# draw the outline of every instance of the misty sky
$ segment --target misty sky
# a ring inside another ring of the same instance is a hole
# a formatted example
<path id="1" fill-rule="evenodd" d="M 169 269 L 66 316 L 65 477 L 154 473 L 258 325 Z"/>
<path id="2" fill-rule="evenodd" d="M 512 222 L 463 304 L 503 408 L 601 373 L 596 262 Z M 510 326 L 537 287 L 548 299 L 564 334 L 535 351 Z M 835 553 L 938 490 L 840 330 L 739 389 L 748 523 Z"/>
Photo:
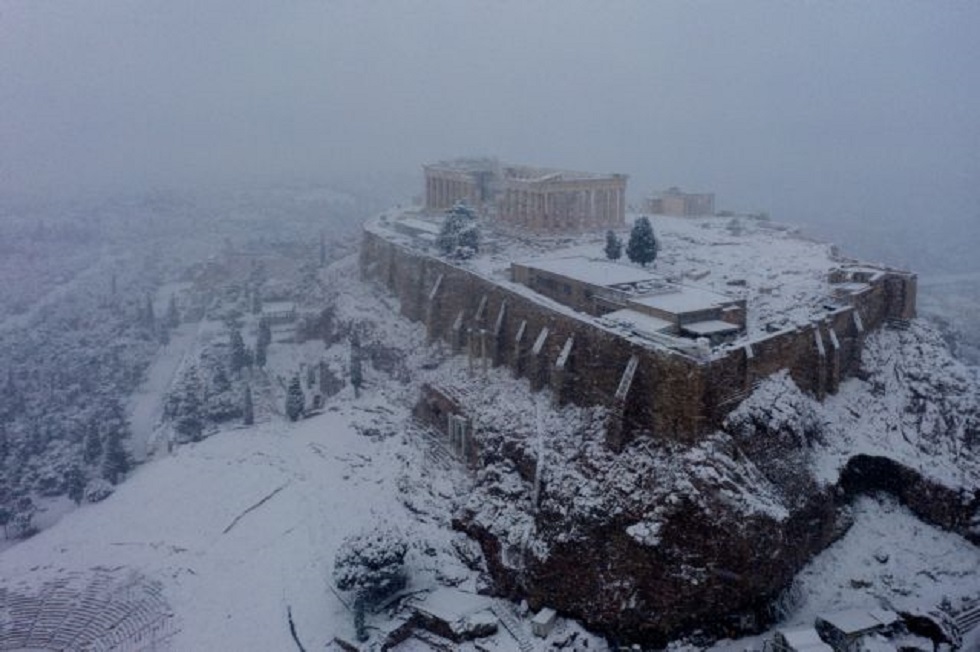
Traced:
<path id="1" fill-rule="evenodd" d="M 768 211 L 778 217 L 898 221 L 927 213 L 932 221 L 980 222 L 980 2 L 695 2 L 531 0 L 516 1 L 226 0 L 0 0 L 0 192 L 66 193 L 79 189 L 137 189 L 147 186 L 328 178 L 337 171 L 415 173 L 421 163 L 464 154 L 497 156 L 508 161 L 630 174 L 633 199 L 669 185 L 717 191 L 719 208 Z"/>

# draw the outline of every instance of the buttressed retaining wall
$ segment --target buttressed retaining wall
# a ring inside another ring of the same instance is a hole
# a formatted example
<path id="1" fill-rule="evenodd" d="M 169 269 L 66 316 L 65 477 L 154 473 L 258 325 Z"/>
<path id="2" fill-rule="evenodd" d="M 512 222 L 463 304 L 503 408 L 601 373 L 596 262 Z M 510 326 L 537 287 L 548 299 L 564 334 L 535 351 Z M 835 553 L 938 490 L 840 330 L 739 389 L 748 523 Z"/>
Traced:
<path id="1" fill-rule="evenodd" d="M 865 292 L 851 296 L 850 305 L 830 310 L 821 321 L 774 334 L 704 360 L 630 340 L 595 324 L 589 316 L 577 314 L 542 297 L 532 297 L 470 271 L 397 243 L 366 227 L 360 254 L 361 276 L 383 284 L 399 298 L 403 316 L 426 325 L 429 338 L 446 340 L 457 350 L 509 368 L 517 375 L 528 379 L 534 391 L 548 385 L 559 402 L 605 406 L 611 410 L 607 442 L 618 451 L 630 437 L 640 433 L 692 442 L 718 428 L 724 418 L 765 377 L 786 368 L 800 387 L 820 398 L 837 390 L 841 379 L 857 372 L 865 334 L 890 320 L 914 317 L 915 275 L 887 272 Z"/>

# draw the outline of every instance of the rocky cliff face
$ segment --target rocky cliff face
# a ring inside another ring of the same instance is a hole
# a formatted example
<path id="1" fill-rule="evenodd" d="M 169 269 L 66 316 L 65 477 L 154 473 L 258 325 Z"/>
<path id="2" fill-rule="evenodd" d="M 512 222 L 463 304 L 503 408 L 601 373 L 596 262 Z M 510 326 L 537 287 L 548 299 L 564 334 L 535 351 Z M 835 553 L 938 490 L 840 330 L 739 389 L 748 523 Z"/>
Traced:
<path id="1" fill-rule="evenodd" d="M 883 333 L 866 354 L 863 378 L 844 384 L 840 394 L 820 404 L 798 390 L 786 374 L 766 382 L 726 422 L 724 430 L 691 447 L 651 436 L 639 438 L 617 455 L 602 445 L 602 417 L 596 411 L 535 409 L 537 420 L 483 418 L 481 450 L 484 464 L 471 497 L 455 523 L 481 543 L 499 592 L 515 597 L 526 597 L 533 606 L 552 606 L 617 639 L 656 644 L 698 629 L 712 637 L 752 629 L 769 619 L 769 607 L 806 562 L 847 529 L 846 510 L 839 509 L 855 494 L 876 489 L 892 492 L 922 518 L 980 541 L 980 502 L 977 439 L 977 390 L 929 330 L 917 325 L 909 333 Z"/>

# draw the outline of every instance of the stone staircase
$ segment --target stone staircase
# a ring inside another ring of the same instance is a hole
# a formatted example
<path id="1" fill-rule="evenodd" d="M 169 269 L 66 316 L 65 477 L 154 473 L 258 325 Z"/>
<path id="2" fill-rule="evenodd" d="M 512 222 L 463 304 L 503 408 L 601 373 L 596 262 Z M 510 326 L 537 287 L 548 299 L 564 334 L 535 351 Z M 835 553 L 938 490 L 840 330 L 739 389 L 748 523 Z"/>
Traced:
<path id="1" fill-rule="evenodd" d="M 492 612 L 497 616 L 503 626 L 517 642 L 520 652 L 533 652 L 535 649 L 535 645 L 513 611 L 512 607 L 507 603 L 500 601 L 494 601 L 491 607 Z"/>
<path id="2" fill-rule="evenodd" d="M 967 604 L 953 619 L 954 622 L 961 635 L 965 634 L 980 625 L 980 597 Z"/>

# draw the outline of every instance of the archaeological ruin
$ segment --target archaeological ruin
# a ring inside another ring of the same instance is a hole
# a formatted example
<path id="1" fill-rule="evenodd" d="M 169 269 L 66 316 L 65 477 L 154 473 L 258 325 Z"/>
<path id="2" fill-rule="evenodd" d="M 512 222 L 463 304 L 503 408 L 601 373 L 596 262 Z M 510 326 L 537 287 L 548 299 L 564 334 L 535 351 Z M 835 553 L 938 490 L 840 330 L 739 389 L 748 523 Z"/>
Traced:
<path id="1" fill-rule="evenodd" d="M 431 211 L 444 210 L 461 201 L 479 209 L 500 227 L 509 227 L 547 233 L 581 231 L 624 226 L 626 175 L 588 173 L 520 165 L 503 164 L 493 159 L 457 159 L 424 166 L 425 182 L 425 207 Z"/>
<path id="2" fill-rule="evenodd" d="M 443 339 L 455 349 L 495 366 L 504 365 L 528 381 L 534 391 L 550 386 L 556 401 L 605 406 L 610 413 L 606 442 L 616 450 L 638 434 L 694 442 L 716 430 L 725 418 L 764 378 L 786 369 L 800 387 L 819 399 L 836 392 L 841 380 L 857 372 L 866 333 L 887 325 L 900 326 L 915 315 L 916 276 L 912 273 L 840 259 L 824 280 L 826 293 L 804 321 L 766 323 L 765 328 L 746 329 L 746 300 L 661 278 L 635 266 L 569 258 L 509 264 L 509 278 L 440 257 L 429 246 L 443 207 L 460 199 L 478 201 L 514 190 L 505 184 L 489 191 L 498 173 L 481 176 L 484 166 L 426 166 L 426 208 L 378 217 L 365 225 L 361 250 L 362 277 L 384 284 L 399 300 L 404 316 L 425 324 L 431 340 Z M 616 219 L 622 220 L 622 197 L 613 201 Z M 498 256 L 507 249 L 498 238 Z M 459 175 L 454 185 L 449 185 L 449 175 Z M 761 288 L 772 295 L 780 290 Z"/>

